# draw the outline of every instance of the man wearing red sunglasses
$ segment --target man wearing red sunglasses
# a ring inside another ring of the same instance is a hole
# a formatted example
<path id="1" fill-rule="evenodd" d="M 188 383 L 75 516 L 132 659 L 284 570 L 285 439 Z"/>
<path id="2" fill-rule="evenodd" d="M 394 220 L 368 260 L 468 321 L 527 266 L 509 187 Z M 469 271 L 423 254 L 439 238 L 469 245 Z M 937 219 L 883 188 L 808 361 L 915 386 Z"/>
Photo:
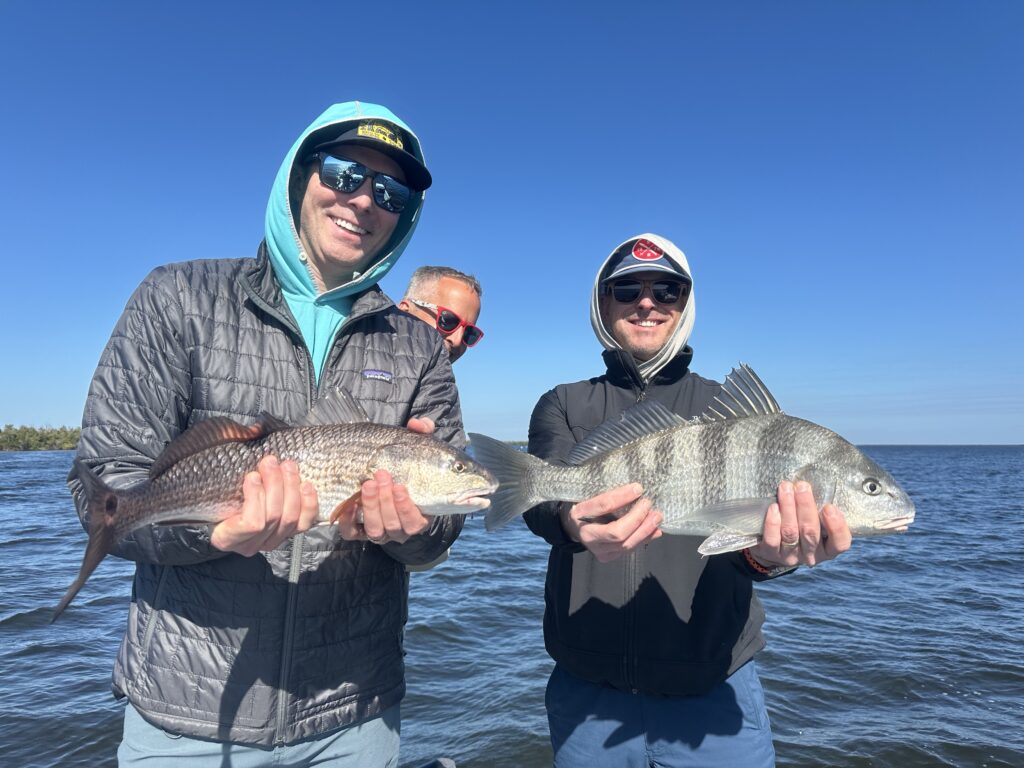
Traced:
<path id="1" fill-rule="evenodd" d="M 459 359 L 468 348 L 478 343 L 485 334 L 476 324 L 481 310 L 482 287 L 475 277 L 449 267 L 439 266 L 425 266 L 419 268 L 413 273 L 403 299 L 399 302 L 398 307 L 435 327 L 441 335 L 452 363 Z"/>
<path id="2" fill-rule="evenodd" d="M 661 512 L 652 508 L 637 485 L 621 486 L 579 503 L 546 503 L 525 513 L 527 525 L 552 545 L 546 583 L 545 644 L 556 665 L 549 680 L 546 701 L 556 768 L 616 768 L 627 765 L 730 766 L 774 766 L 774 753 L 763 693 L 752 658 L 765 644 L 760 630 L 765 615 L 751 583 L 834 557 L 849 548 L 852 536 L 839 510 L 826 505 L 821 520 L 809 486 L 783 483 L 766 518 L 762 543 L 749 550 L 702 558 L 696 550 L 699 538 L 661 535 Z M 557 387 L 543 396 L 532 413 L 528 451 L 551 462 L 565 463 L 574 446 L 602 424 L 644 400 L 655 400 L 686 419 L 699 416 L 721 390 L 721 384 L 702 378 L 688 369 L 694 352 L 687 344 L 696 314 L 693 281 L 686 257 L 670 240 L 645 233 L 621 243 L 599 268 L 591 303 L 592 327 L 605 350 L 603 376 Z"/>

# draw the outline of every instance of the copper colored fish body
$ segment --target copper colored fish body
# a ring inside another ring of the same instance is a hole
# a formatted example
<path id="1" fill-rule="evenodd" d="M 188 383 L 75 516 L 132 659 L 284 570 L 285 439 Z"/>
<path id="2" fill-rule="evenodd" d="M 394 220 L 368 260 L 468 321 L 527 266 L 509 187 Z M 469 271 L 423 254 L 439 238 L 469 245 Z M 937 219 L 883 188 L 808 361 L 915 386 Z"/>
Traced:
<path id="1" fill-rule="evenodd" d="M 78 458 L 74 467 L 85 488 L 89 541 L 79 575 L 55 610 L 54 619 L 65 609 L 93 571 L 119 539 L 144 525 L 214 524 L 241 511 L 243 478 L 267 455 L 297 462 L 301 479 L 315 485 L 319 503 L 318 524 L 331 524 L 344 508 L 358 504 L 361 484 L 380 469 L 387 470 L 396 482 L 406 486 L 411 500 L 427 515 L 465 514 L 485 509 L 497 484 L 490 472 L 461 451 L 431 437 L 402 428 L 370 423 L 358 405 L 346 393 L 335 393 L 316 407 L 304 424 L 290 426 L 267 414 L 253 425 L 242 425 L 223 416 L 197 423 L 170 444 L 152 466 L 148 479 L 128 489 L 111 489 Z"/>

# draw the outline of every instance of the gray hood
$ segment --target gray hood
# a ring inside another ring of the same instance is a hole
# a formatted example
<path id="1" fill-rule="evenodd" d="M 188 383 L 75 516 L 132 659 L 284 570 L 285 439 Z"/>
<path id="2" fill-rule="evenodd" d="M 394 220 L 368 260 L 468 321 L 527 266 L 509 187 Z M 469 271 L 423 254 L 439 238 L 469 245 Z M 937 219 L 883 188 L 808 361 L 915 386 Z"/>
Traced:
<path id="1" fill-rule="evenodd" d="M 665 256 L 682 269 L 692 282 L 693 276 L 684 253 L 668 239 L 652 233 L 644 233 L 628 238 L 616 246 L 602 264 L 596 275 L 592 292 L 591 309 L 591 320 L 594 331 L 599 341 L 606 349 L 622 351 L 622 347 L 613 337 L 602 321 L 600 313 L 600 288 L 601 280 L 616 252 L 630 241 L 642 238 L 653 242 L 664 251 Z M 622 356 L 632 361 L 642 381 L 647 382 L 684 349 L 692 332 L 695 316 L 695 286 L 693 286 L 677 327 L 665 345 L 648 361 L 640 362 L 627 355 Z"/>

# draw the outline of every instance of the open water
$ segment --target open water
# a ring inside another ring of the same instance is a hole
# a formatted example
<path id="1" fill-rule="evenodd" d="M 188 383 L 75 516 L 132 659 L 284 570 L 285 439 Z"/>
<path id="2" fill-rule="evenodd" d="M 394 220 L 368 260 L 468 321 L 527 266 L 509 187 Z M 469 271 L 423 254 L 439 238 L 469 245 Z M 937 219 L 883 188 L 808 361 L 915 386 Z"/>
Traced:
<path id="1" fill-rule="evenodd" d="M 918 518 L 907 535 L 860 541 L 841 559 L 758 587 L 767 609 L 767 649 L 758 657 L 773 725 L 779 766 L 1024 767 L 1024 447 L 867 447 L 866 451 L 900 480 L 917 504 Z M 85 541 L 64 484 L 71 453 L 0 453 L 0 764 L 14 768 L 33 766 L 112 766 L 124 707 L 109 694 L 109 679 L 126 612 L 132 565 L 112 558 L 104 562 L 60 622 L 50 626 L 50 611 L 78 569 Z M 489 535 L 476 518 L 469 521 L 449 560 L 431 572 L 413 574 L 407 640 L 409 693 L 403 705 L 403 766 L 414 766 L 438 755 L 452 757 L 460 768 L 536 768 L 550 764 L 542 695 L 551 663 L 543 650 L 541 624 L 546 545 L 519 522 Z"/>

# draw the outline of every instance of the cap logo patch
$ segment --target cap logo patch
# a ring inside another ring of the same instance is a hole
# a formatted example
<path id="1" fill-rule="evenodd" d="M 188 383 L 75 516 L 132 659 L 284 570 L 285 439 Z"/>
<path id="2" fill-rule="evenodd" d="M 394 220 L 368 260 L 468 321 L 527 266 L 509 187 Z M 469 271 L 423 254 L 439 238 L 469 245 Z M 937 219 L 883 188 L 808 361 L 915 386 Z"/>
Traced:
<path id="1" fill-rule="evenodd" d="M 374 139 L 399 149 L 404 149 L 404 145 L 402 140 L 396 132 L 389 126 L 383 123 L 365 122 L 358 125 L 357 135 L 361 137 L 366 137 Z"/>
<path id="2" fill-rule="evenodd" d="M 658 246 L 649 240 L 643 239 L 639 239 L 634 245 L 632 249 L 632 254 L 636 259 L 644 261 L 651 261 L 661 259 L 664 255 L 664 251 Z"/>

